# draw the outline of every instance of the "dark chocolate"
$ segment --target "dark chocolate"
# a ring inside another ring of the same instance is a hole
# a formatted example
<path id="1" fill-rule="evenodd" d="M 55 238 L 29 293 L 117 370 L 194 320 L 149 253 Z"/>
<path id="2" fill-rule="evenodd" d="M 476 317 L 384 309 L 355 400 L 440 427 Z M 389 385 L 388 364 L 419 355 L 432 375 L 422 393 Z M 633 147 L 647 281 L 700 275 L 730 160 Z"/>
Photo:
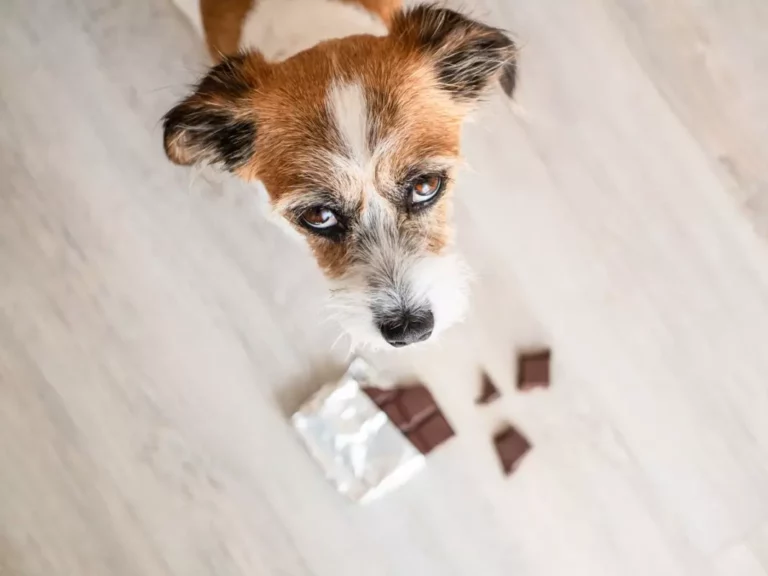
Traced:
<path id="1" fill-rule="evenodd" d="M 518 466 L 521 460 L 532 447 L 526 437 L 511 425 L 508 424 L 494 436 L 493 441 L 503 470 L 505 475 L 510 475 Z"/>
<path id="2" fill-rule="evenodd" d="M 522 353 L 518 356 L 517 369 L 517 389 L 526 391 L 536 388 L 545 388 L 549 387 L 550 381 L 550 371 L 551 353 L 548 349 L 538 351 Z"/>
<path id="3" fill-rule="evenodd" d="M 421 383 L 405 386 L 400 386 L 389 390 L 385 390 L 373 387 L 366 387 L 362 389 L 380 409 L 387 415 L 390 420 L 411 442 L 425 456 L 455 434 L 453 430 L 428 389 Z"/>
<path id="4" fill-rule="evenodd" d="M 426 455 L 452 437 L 454 432 L 444 415 L 440 412 L 436 412 L 430 417 L 418 426 L 406 433 L 406 436 L 421 453 Z"/>
<path id="5" fill-rule="evenodd" d="M 481 391 L 479 397 L 476 399 L 475 404 L 482 405 L 488 404 L 496 400 L 500 397 L 500 393 L 488 374 L 487 372 L 483 372 L 481 378 Z"/>

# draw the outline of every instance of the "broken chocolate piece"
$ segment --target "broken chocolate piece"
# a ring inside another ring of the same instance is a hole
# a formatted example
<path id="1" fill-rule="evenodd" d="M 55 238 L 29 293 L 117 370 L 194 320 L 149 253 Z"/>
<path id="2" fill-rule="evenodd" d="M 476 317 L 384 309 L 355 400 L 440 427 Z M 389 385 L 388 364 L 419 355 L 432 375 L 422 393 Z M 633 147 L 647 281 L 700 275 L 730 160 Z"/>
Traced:
<path id="1" fill-rule="evenodd" d="M 551 352 L 548 350 L 540 350 L 542 351 L 528 352 L 519 355 L 517 365 L 517 389 L 527 391 L 538 387 L 545 388 L 549 387 L 550 381 L 550 368 Z"/>
<path id="2" fill-rule="evenodd" d="M 366 386 L 363 390 L 380 409 L 385 412 L 390 420 L 411 442 L 421 453 L 426 455 L 453 436 L 454 432 L 429 391 L 424 385 L 419 383 L 387 390 Z"/>
<path id="3" fill-rule="evenodd" d="M 500 393 L 488 374 L 484 371 L 481 377 L 481 391 L 480 396 L 476 399 L 475 404 L 482 405 L 488 404 L 496 400 L 500 397 Z"/>
<path id="4" fill-rule="evenodd" d="M 526 453 L 530 450 L 531 446 L 528 440 L 516 429 L 510 425 L 506 425 L 503 429 L 496 434 L 493 439 L 497 453 L 505 475 L 509 475 L 515 470 Z"/>

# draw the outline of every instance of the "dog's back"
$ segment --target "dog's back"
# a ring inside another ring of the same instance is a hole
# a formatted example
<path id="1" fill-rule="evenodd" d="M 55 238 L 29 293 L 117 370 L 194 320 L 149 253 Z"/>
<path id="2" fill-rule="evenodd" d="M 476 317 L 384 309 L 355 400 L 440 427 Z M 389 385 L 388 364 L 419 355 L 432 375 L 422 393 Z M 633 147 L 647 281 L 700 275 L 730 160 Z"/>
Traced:
<path id="1" fill-rule="evenodd" d="M 281 60 L 326 40 L 361 34 L 384 35 L 393 16 L 400 7 L 400 0 L 174 0 L 179 9 L 185 14 L 195 28 L 204 38 L 213 59 L 217 61 L 224 56 L 234 55 L 242 49 L 256 49 L 268 60 Z"/>

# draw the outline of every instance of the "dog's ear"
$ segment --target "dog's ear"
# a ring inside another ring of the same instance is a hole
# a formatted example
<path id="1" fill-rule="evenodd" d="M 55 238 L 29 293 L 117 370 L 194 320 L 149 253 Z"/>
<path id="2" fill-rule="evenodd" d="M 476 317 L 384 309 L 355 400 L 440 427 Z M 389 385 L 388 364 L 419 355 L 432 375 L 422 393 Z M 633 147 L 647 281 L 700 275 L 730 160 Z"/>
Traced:
<path id="1" fill-rule="evenodd" d="M 454 11 L 430 5 L 421 5 L 401 12 L 395 16 L 391 29 L 394 36 L 413 48 L 433 58 L 440 84 L 457 100 L 471 102 L 481 97 L 492 81 L 498 79 L 507 96 L 512 96 L 516 82 L 516 48 L 514 42 L 500 30 L 472 20 Z"/>
<path id="2" fill-rule="evenodd" d="M 205 162 L 217 164 L 232 172 L 245 164 L 254 153 L 257 135 L 257 120 L 251 99 L 260 77 L 267 65 L 258 53 L 226 58 L 212 69 L 197 85 L 192 93 L 168 112 L 163 119 L 165 151 L 170 160 L 177 164 L 188 165 Z"/>

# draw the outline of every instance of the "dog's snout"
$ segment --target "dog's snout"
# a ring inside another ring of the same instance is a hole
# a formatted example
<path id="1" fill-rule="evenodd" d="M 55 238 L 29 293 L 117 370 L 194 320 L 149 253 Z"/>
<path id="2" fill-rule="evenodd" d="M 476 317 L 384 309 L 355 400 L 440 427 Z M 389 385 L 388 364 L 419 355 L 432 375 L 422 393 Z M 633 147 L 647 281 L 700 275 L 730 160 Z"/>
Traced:
<path id="1" fill-rule="evenodd" d="M 391 345 L 395 347 L 401 347 L 426 340 L 431 336 L 434 326 L 434 317 L 432 311 L 420 311 L 417 313 L 403 312 L 396 316 L 390 317 L 382 320 L 379 325 L 380 330 L 385 340 Z"/>

